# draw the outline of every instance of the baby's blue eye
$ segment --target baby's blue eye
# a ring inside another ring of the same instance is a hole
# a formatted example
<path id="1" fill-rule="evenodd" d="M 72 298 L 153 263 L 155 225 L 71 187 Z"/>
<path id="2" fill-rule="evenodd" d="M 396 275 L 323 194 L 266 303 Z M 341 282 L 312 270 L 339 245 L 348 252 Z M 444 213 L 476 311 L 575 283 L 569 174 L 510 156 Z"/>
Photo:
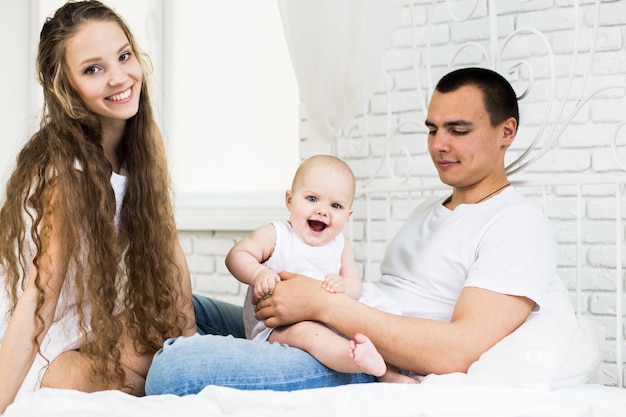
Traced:
<path id="1" fill-rule="evenodd" d="M 308 196 L 307 199 L 309 202 L 316 202 L 317 200 L 317 198 L 313 196 Z"/>
<path id="2" fill-rule="evenodd" d="M 341 204 L 337 203 L 333 203 L 332 205 L 331 203 L 331 207 L 335 209 L 340 209 L 342 208 Z"/>

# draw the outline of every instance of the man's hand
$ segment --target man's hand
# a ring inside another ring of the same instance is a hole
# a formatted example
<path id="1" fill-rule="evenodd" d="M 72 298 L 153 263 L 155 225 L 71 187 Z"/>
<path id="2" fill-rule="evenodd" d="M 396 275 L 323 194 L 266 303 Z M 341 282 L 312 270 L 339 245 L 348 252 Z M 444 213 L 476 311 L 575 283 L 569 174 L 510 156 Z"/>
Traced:
<path id="1" fill-rule="evenodd" d="M 320 281 L 312 278 L 287 272 L 279 273 L 281 281 L 277 283 L 272 295 L 265 299 L 255 298 L 252 303 L 256 303 L 256 312 L 255 317 L 259 320 L 263 320 L 266 326 L 274 328 L 279 326 L 291 324 L 307 320 L 316 320 L 319 312 L 323 308 L 325 296 L 331 295 L 320 286 Z"/>

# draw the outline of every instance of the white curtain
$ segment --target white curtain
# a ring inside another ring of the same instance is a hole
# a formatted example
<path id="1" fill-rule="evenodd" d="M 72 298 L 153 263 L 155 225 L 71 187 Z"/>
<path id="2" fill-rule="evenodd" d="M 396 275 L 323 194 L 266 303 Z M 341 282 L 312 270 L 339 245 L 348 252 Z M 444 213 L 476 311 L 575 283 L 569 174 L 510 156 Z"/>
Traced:
<path id="1" fill-rule="evenodd" d="M 313 137 L 333 144 L 343 126 L 363 108 L 377 87 L 381 86 L 383 81 L 383 57 L 385 49 L 389 46 L 393 32 L 399 18 L 398 2 L 394 0 L 278 0 L 289 51 L 299 87 L 300 97 L 310 124 Z"/>

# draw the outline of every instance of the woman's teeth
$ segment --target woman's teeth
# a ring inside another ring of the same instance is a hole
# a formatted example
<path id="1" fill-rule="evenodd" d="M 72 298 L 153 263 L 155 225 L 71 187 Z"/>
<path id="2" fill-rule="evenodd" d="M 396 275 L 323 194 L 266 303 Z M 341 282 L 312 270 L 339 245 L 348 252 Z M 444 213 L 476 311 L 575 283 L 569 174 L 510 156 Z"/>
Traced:
<path id="1" fill-rule="evenodd" d="M 107 97 L 108 100 L 117 101 L 123 100 L 128 98 L 131 94 L 131 90 L 129 87 L 129 89 L 122 93 L 114 95 Z"/>

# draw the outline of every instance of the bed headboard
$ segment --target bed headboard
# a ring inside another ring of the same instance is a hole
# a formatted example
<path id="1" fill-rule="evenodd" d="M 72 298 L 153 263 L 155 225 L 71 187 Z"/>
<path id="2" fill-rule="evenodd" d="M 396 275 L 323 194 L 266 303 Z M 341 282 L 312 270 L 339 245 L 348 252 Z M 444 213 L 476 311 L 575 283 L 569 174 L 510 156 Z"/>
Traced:
<path id="1" fill-rule="evenodd" d="M 626 67 L 623 63 L 622 41 L 626 28 L 626 18 L 616 2 L 582 2 L 575 0 L 558 5 L 510 0 L 413 1 L 403 2 L 401 20 L 384 60 L 385 80 L 362 112 L 343 128 L 334 145 L 338 155 L 350 164 L 358 178 L 359 187 L 349 231 L 365 280 L 376 280 L 386 244 L 417 204 L 432 195 L 449 193 L 449 189 L 440 183 L 426 148 L 425 110 L 436 81 L 449 70 L 465 66 L 480 66 L 494 69 L 510 80 L 520 99 L 521 121 L 517 139 L 509 150 L 507 164 L 511 182 L 541 208 L 551 220 L 557 237 L 559 274 L 570 290 L 578 314 L 588 317 L 607 328 L 603 370 L 603 384 L 624 387 L 624 330 L 624 258 L 626 254 L 624 236 L 626 209 Z M 613 34 L 618 46 L 611 47 Z"/>

